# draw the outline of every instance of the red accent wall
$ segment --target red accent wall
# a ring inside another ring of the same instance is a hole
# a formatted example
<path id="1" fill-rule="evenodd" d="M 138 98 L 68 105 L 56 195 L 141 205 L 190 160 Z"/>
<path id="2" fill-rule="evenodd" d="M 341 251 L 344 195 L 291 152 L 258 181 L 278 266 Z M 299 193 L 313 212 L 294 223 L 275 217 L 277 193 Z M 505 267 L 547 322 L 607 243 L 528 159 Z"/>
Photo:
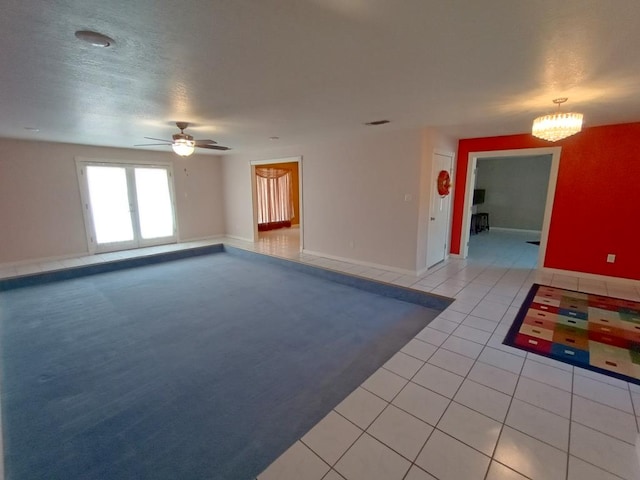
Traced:
<path id="1" fill-rule="evenodd" d="M 544 267 L 640 280 L 640 122 L 635 123 L 586 128 L 580 133 L 561 141 L 552 143 L 537 139 L 528 134 L 460 140 L 458 148 L 451 246 L 451 253 L 460 253 L 460 239 L 467 173 L 468 154 L 472 152 L 562 146 L 556 189 Z M 607 253 L 616 253 L 616 262 L 612 264 L 606 262 Z"/>

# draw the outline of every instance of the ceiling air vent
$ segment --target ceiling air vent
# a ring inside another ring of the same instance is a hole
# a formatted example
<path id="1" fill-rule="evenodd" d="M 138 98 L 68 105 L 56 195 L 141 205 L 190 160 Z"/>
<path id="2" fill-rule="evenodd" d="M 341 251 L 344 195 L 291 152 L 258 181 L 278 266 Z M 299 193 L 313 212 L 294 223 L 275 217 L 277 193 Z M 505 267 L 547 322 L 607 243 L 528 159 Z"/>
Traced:
<path id="1" fill-rule="evenodd" d="M 374 126 L 383 125 L 391 122 L 388 120 L 376 120 L 378 121 L 374 121 L 365 123 L 365 125 L 370 126 Z"/>

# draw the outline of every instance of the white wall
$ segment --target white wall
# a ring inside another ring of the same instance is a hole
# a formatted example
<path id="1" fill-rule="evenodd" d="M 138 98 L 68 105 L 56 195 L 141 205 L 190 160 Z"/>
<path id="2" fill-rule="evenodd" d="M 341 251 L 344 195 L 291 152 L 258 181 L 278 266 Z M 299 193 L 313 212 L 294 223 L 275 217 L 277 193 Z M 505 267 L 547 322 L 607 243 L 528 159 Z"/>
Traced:
<path id="1" fill-rule="evenodd" d="M 477 211 L 490 213 L 490 227 L 497 227 L 527 230 L 542 230 L 543 222 L 551 164 L 551 154 L 541 156 L 482 158 L 477 160 L 477 167 L 476 188 L 486 190 L 484 203 L 475 207 Z"/>
<path id="2" fill-rule="evenodd" d="M 176 200 L 176 213 L 179 229 L 179 241 L 224 234 L 224 222 L 221 167 L 220 156 L 195 155 L 186 159 L 179 158 L 172 153 L 84 146 L 80 145 L 0 139 L 0 245 L 0 264 L 30 260 L 86 254 L 87 248 L 76 169 L 75 157 L 128 161 L 173 163 Z"/>
<path id="3" fill-rule="evenodd" d="M 404 130 L 400 131 L 381 131 L 347 139 L 327 139 L 323 142 L 240 155 L 224 156 L 223 164 L 226 228 L 228 235 L 251 240 L 253 234 L 250 166 L 249 161 L 302 156 L 304 250 L 414 272 L 426 263 L 426 225 L 419 223 L 419 213 L 428 197 L 421 188 L 425 171 L 431 172 L 432 151 L 435 145 L 445 144 L 448 150 L 455 151 L 455 144 L 428 130 Z M 411 195 L 411 200 L 405 201 L 406 194 Z"/>
<path id="4" fill-rule="evenodd" d="M 302 156 L 304 244 L 307 251 L 413 272 L 425 267 L 430 189 L 430 179 L 433 148 L 455 152 L 455 143 L 432 129 L 398 131 L 373 130 L 358 137 L 344 138 L 285 148 L 274 147 L 267 151 L 225 156 L 195 155 L 186 159 L 176 157 L 173 153 L 0 139 L 0 264 L 30 260 L 86 254 L 87 249 L 75 163 L 75 157 L 141 162 L 171 162 L 173 166 L 180 242 L 223 234 L 251 240 L 253 235 L 250 161 Z"/>

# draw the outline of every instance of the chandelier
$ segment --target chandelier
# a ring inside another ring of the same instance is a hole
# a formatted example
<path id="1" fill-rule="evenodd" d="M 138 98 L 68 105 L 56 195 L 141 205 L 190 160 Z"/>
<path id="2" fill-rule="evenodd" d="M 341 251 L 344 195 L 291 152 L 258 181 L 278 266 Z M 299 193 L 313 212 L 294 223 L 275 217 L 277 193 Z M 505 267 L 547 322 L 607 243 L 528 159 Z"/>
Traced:
<path id="1" fill-rule="evenodd" d="M 575 113 L 571 112 L 567 113 L 560 112 L 560 105 L 568 100 L 566 97 L 554 99 L 552 102 L 558 105 L 558 110 L 556 113 L 538 117 L 533 121 L 532 132 L 533 136 L 549 141 L 554 142 L 580 132 L 582 127 L 583 115 L 579 113 Z"/>

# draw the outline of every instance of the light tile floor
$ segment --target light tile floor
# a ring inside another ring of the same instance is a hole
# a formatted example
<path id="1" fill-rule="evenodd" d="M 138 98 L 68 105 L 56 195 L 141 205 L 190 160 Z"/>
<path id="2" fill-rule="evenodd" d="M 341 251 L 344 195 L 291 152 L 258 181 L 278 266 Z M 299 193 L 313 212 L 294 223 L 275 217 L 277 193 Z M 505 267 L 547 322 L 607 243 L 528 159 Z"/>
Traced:
<path id="1" fill-rule="evenodd" d="M 588 280 L 571 276 L 546 274 L 536 270 L 537 247 L 524 242 L 533 239 L 523 234 L 492 231 L 471 237 L 470 258 L 447 260 L 420 277 L 404 276 L 397 273 L 300 253 L 296 229 L 264 235 L 255 244 L 226 238 L 216 240 L 251 250 L 456 298 L 455 302 L 261 474 L 257 480 L 478 480 L 534 479 L 553 480 L 640 479 L 640 469 L 635 446 L 640 418 L 640 387 L 625 382 L 505 346 L 501 342 L 533 282 L 640 301 L 640 289 L 634 285 Z M 204 241 L 25 265 L 0 267 L 0 278 L 209 244 L 217 241 Z"/>

